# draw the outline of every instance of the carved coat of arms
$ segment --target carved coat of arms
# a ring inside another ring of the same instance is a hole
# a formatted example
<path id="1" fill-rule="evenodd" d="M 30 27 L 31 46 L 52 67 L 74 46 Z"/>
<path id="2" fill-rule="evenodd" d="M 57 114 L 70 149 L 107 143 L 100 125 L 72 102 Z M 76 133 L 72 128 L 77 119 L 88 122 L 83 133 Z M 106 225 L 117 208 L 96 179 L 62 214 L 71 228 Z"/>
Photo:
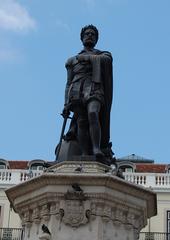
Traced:
<path id="1" fill-rule="evenodd" d="M 84 207 L 83 201 L 77 200 L 66 200 L 65 203 L 64 211 L 64 215 L 62 221 L 66 224 L 71 225 L 73 227 L 78 227 L 80 225 L 85 224 L 89 221 L 88 220 L 86 216 L 86 211 Z"/>

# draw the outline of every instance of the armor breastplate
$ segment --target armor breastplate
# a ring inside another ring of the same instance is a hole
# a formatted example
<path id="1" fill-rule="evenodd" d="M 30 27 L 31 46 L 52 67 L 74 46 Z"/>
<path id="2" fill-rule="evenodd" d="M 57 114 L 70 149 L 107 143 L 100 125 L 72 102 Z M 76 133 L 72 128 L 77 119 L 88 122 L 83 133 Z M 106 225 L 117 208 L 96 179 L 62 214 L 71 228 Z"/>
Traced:
<path id="1" fill-rule="evenodd" d="M 84 62 L 78 63 L 78 62 L 74 64 L 73 63 L 72 69 L 73 73 L 73 77 L 72 82 L 78 81 L 78 80 L 88 76 L 91 76 L 92 74 L 92 68 L 90 62 Z"/>

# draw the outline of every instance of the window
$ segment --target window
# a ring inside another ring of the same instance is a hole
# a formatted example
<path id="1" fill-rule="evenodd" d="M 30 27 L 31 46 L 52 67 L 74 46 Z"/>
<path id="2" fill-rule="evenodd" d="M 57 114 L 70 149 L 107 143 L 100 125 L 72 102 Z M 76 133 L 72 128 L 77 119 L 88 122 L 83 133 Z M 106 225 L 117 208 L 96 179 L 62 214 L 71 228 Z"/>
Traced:
<path id="1" fill-rule="evenodd" d="M 36 159 L 29 161 L 29 162 L 27 166 L 28 168 L 29 169 L 36 172 L 37 171 L 43 171 L 45 169 L 44 165 L 45 161 L 40 159 Z"/>
<path id="2" fill-rule="evenodd" d="M 170 164 L 168 164 L 165 169 L 166 171 L 166 173 L 170 173 Z"/>
<path id="3" fill-rule="evenodd" d="M 167 240 L 170 240 L 170 210 L 168 210 L 167 213 Z"/>
<path id="4" fill-rule="evenodd" d="M 3 231 L 3 235 L 2 240 L 12 240 L 12 229 L 10 228 L 4 228 Z"/>
<path id="5" fill-rule="evenodd" d="M 0 206 L 0 229 L 2 226 L 2 220 L 3 222 L 2 215 L 2 206 Z M 0 240 L 1 238 L 1 233 L 0 235 Z"/>
<path id="6" fill-rule="evenodd" d="M 148 232 L 146 233 L 145 234 L 145 240 L 154 240 L 155 238 L 154 237 L 154 233 Z"/>
<path id="7" fill-rule="evenodd" d="M 120 166 L 119 169 L 121 169 L 122 172 L 131 173 L 133 172 L 133 168 L 130 166 Z"/>
<path id="8" fill-rule="evenodd" d="M 43 166 L 37 166 L 37 170 L 43 170 Z"/>
<path id="9" fill-rule="evenodd" d="M 42 171 L 44 169 L 42 165 L 32 165 L 31 168 L 31 170 L 35 170 Z"/>
<path id="10" fill-rule="evenodd" d="M 4 163 L 0 163 L 0 169 L 6 169 L 6 165 Z"/>
<path id="11" fill-rule="evenodd" d="M 132 173 L 133 171 L 134 170 L 130 167 L 126 167 L 128 168 L 125 168 L 125 172 L 127 172 Z"/>
<path id="12" fill-rule="evenodd" d="M 37 170 L 37 166 L 31 166 L 31 170 Z"/>
<path id="13" fill-rule="evenodd" d="M 118 162 L 117 167 L 119 169 L 121 169 L 121 171 L 127 173 L 131 173 L 135 172 L 136 168 L 136 167 L 135 163 L 133 163 L 129 161 L 121 161 L 123 162 Z"/>
<path id="14" fill-rule="evenodd" d="M 7 162 L 5 159 L 0 158 L 0 170 L 3 169 L 7 169 L 9 166 L 8 160 Z"/>

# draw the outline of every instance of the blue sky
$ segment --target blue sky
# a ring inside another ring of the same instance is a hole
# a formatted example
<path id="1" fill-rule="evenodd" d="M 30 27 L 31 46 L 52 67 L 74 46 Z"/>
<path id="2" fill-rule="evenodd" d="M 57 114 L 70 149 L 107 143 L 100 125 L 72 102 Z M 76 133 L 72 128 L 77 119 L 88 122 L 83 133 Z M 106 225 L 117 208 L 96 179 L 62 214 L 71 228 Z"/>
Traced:
<path id="1" fill-rule="evenodd" d="M 79 37 L 80 30 L 83 26 L 91 23 L 97 26 L 100 32 L 99 41 L 96 48 L 111 51 L 113 56 L 114 72 L 114 99 L 112 109 L 111 138 L 115 155 L 120 157 L 134 153 L 154 160 L 158 163 L 168 163 L 170 154 L 170 112 L 169 108 L 170 98 L 169 92 L 170 88 L 170 0 L 70 0 L 0 0 L 0 84 L 1 88 L 0 101 L 0 111 L 1 115 L 0 126 L 0 157 L 9 160 L 27 160 L 38 159 L 53 160 L 55 147 L 58 142 L 63 118 L 59 115 L 63 107 L 66 78 L 65 62 L 67 58 L 79 52 L 82 47 Z"/>

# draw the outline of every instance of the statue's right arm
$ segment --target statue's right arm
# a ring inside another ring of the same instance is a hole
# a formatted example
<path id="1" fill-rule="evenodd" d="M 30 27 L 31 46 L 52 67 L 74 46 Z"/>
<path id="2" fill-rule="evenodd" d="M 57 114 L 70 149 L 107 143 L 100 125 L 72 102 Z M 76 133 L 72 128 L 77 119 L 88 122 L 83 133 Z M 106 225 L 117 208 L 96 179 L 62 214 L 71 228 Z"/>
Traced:
<path id="1" fill-rule="evenodd" d="M 73 58 L 69 58 L 66 63 L 65 66 L 67 70 L 67 81 L 65 91 L 65 107 L 68 103 L 68 99 L 69 101 L 68 97 L 68 93 L 70 85 L 72 81 L 73 76 L 72 65 Z"/>

